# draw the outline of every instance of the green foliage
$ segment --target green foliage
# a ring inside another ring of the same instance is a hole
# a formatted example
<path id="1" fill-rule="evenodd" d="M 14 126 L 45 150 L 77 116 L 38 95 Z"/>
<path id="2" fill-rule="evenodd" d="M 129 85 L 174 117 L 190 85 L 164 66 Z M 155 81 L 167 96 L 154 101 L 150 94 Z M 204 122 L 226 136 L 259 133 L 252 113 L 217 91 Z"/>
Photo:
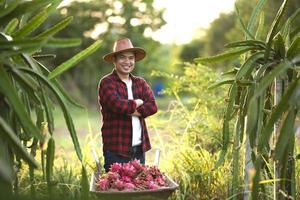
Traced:
<path id="1" fill-rule="evenodd" d="M 37 168 L 39 165 L 34 159 L 22 146 L 19 139 L 14 133 L 10 126 L 5 122 L 3 118 L 0 117 L 1 129 L 1 137 L 5 137 L 10 147 L 16 152 L 17 152 L 18 156 L 28 163 L 30 165 L 33 167 Z M 2 173 L 6 172 L 4 170 L 0 172 Z M 5 165 L 2 167 L 5 168 Z M 5 176 L 5 174 L 2 175 Z"/>
<path id="2" fill-rule="evenodd" d="M 253 189 L 250 190 L 252 199 L 264 199 L 269 195 L 275 198 L 282 198 L 287 195 L 296 200 L 295 185 L 295 177 L 294 146 L 295 140 L 294 131 L 294 126 L 299 107 L 300 76 L 298 71 L 299 63 L 297 59 L 300 55 L 297 51 L 297 36 L 298 32 L 294 33 L 297 28 L 289 26 L 298 20 L 295 13 L 283 23 L 284 12 L 287 10 L 289 1 L 284 1 L 278 11 L 269 30 L 263 43 L 259 38 L 252 38 L 257 35 L 261 28 L 253 29 L 254 24 L 257 19 L 262 6 L 265 0 L 259 0 L 252 14 L 247 27 L 239 16 L 239 19 L 245 36 L 245 40 L 240 41 L 229 44 L 227 47 L 232 49 L 228 53 L 224 53 L 216 56 L 205 58 L 198 58 L 194 61 L 201 63 L 213 63 L 227 59 L 231 59 L 236 56 L 243 55 L 241 59 L 241 66 L 224 74 L 231 74 L 230 80 L 223 75 L 223 81 L 214 85 L 216 86 L 225 83 L 230 85 L 228 96 L 227 108 L 224 115 L 223 130 L 223 151 L 216 166 L 219 166 L 225 159 L 226 153 L 231 145 L 230 141 L 234 134 L 232 146 L 233 152 L 233 172 L 239 167 L 240 149 L 244 144 L 243 138 L 247 138 L 251 147 L 250 151 L 246 150 L 246 156 L 251 155 L 251 160 L 245 161 L 254 163 L 255 169 L 255 174 L 253 180 Z M 234 173 L 231 195 L 236 195 L 238 192 L 235 187 L 239 184 L 238 173 Z M 234 132 L 229 130 L 229 122 L 236 119 L 236 127 Z M 272 166 L 277 173 L 270 174 L 270 167 L 267 166 Z M 267 179 L 280 182 L 278 183 L 274 182 L 271 187 L 268 187 L 272 181 Z M 245 191 L 245 196 L 249 192 L 246 186 Z M 286 51 L 287 49 L 291 49 L 287 55 Z M 251 169 L 245 168 L 246 173 Z M 285 30 L 287 26 L 290 30 Z M 282 192 L 273 192 L 278 190 Z"/>
<path id="3" fill-rule="evenodd" d="M 272 24 L 274 16 L 283 1 L 279 0 L 257 1 L 237 0 L 236 5 L 238 12 L 223 13 L 211 23 L 207 30 L 199 30 L 199 32 L 190 43 L 184 45 L 179 55 L 181 60 L 186 61 L 190 61 L 197 57 L 207 57 L 207 56 L 219 54 L 221 49 L 228 43 L 234 41 L 239 41 L 243 39 L 243 35 L 240 33 L 249 30 L 245 36 L 249 41 L 249 33 L 258 40 L 262 40 L 268 35 L 267 30 Z M 299 0 L 290 0 L 282 17 L 283 17 L 282 23 L 287 20 L 291 20 L 290 16 L 297 11 L 300 5 Z M 215 63 L 214 67 L 222 71 L 228 71 L 232 65 L 238 65 L 239 63 L 238 59 L 232 59 Z M 291 33 L 294 35 L 300 21 L 298 17 L 293 23 L 286 23 L 286 28 L 288 27 L 293 30 Z M 283 34 L 284 39 L 286 38 Z"/>
<path id="4" fill-rule="evenodd" d="M 211 199 L 215 197 L 223 199 L 228 192 L 228 184 L 230 181 L 230 174 L 226 173 L 228 169 L 225 165 L 213 171 L 214 165 L 220 151 L 216 150 L 220 147 L 221 139 L 220 137 L 221 127 L 220 121 L 222 116 L 221 113 L 224 108 L 222 101 L 224 98 L 224 88 L 218 88 L 209 92 L 208 87 L 218 77 L 213 70 L 202 65 L 197 65 L 186 63 L 182 64 L 184 74 L 178 75 L 155 71 L 152 75 L 166 78 L 169 83 L 164 91 L 165 95 L 171 96 L 175 99 L 170 102 L 168 109 L 151 118 L 150 129 L 154 129 L 156 133 L 156 137 L 152 137 L 152 142 L 153 148 L 158 148 L 162 150 L 161 164 L 161 168 L 166 170 L 180 185 L 179 191 L 172 197 L 175 199 Z"/>
<path id="5" fill-rule="evenodd" d="M 63 198 L 67 200 L 73 200 L 81 198 L 81 184 L 82 178 L 81 171 L 82 169 L 80 164 L 76 163 L 76 161 L 71 162 L 62 156 L 59 158 L 56 156 L 54 160 L 55 165 L 53 169 L 53 175 L 51 178 L 51 186 L 52 194 L 50 198 L 48 194 L 48 189 L 47 182 L 44 178 L 40 170 L 35 171 L 35 178 L 33 182 L 34 183 L 36 192 L 35 199 L 43 199 L 41 200 L 53 199 L 58 200 Z M 32 199 L 31 191 L 29 187 L 31 183 L 28 176 L 28 168 L 23 167 L 18 175 L 20 182 L 20 187 L 18 196 L 20 196 L 16 199 Z"/>
<path id="6" fill-rule="evenodd" d="M 90 1 L 73 1 L 68 5 L 59 8 L 57 13 L 49 17 L 48 23 L 44 23 L 41 29 L 49 29 L 51 24 L 56 23 L 62 18 L 67 18 L 68 14 L 74 17 L 68 26 L 69 28 L 61 30 L 57 35 L 57 38 L 71 38 L 78 37 L 82 38 L 81 49 L 85 49 L 96 40 L 102 39 L 101 49 L 75 66 L 85 66 L 78 68 L 74 68 L 63 74 L 61 78 L 63 85 L 70 91 L 72 91 L 73 97 L 80 100 L 92 103 L 92 106 L 96 106 L 95 95 L 95 86 L 97 86 L 100 78 L 106 74 L 111 72 L 114 67 L 112 63 L 105 62 L 102 58 L 104 55 L 112 51 L 113 44 L 115 40 L 123 37 L 129 37 L 134 45 L 144 48 L 147 53 L 146 58 L 136 64 L 134 74 L 143 76 L 147 81 L 152 82 L 151 72 L 153 69 L 157 70 L 166 69 L 173 58 L 171 57 L 169 47 L 163 46 L 158 42 L 147 36 L 148 32 L 156 31 L 165 23 L 162 17 L 163 10 L 154 9 L 152 0 L 142 1 L 136 1 L 126 0 L 124 1 L 96 0 Z M 78 48 L 62 49 L 52 49 L 50 45 L 46 45 L 45 51 L 57 55 L 56 60 L 46 60 L 47 66 L 58 66 L 66 60 L 72 55 L 78 53 Z"/>
<path id="7" fill-rule="evenodd" d="M 197 147 L 189 147 L 188 144 L 182 144 L 176 152 L 176 153 L 170 155 L 170 163 L 173 167 L 172 171 L 172 176 L 178 181 L 179 185 L 179 190 L 176 195 L 173 199 L 180 200 L 188 199 L 195 200 L 220 199 L 225 199 L 228 194 L 229 186 L 231 179 L 230 173 L 228 173 L 229 169 L 229 163 L 227 163 L 223 166 L 215 170 L 212 170 L 217 159 L 219 153 L 213 154 L 204 149 Z"/>
<path id="8" fill-rule="evenodd" d="M 6 1 L 1 3 L 0 24 L 0 107 L 1 111 L 0 118 L 0 133 L 1 149 L 0 181 L 1 193 L 6 197 L 13 195 L 13 191 L 18 191 L 18 178 L 16 174 L 20 169 L 21 166 L 29 165 L 30 186 L 32 198 L 36 195 L 34 183 L 35 175 L 35 169 L 42 165 L 43 178 L 45 179 L 49 193 L 52 194 L 53 190 L 53 174 L 55 151 L 55 142 L 53 137 L 54 123 L 52 110 L 56 101 L 60 105 L 79 161 L 82 161 L 82 154 L 72 118 L 69 112 L 69 105 L 79 105 L 69 97 L 63 88 L 55 78 L 63 72 L 72 67 L 81 60 L 95 52 L 100 46 L 98 41 L 89 48 L 80 52 L 58 68 L 59 72 L 55 71 L 49 74 L 49 71 L 38 59 L 49 56 L 41 54 L 44 46 L 51 46 L 56 39 L 52 37 L 71 22 L 72 17 L 67 18 L 49 29 L 38 34 L 36 32 L 46 20 L 48 16 L 53 12 L 60 2 L 56 0 L 48 1 L 33 0 L 31 1 Z M 60 45 L 67 46 L 74 46 L 75 43 L 80 44 L 77 39 L 68 38 L 68 41 L 61 38 Z M 40 149 L 41 163 L 35 158 L 37 149 Z M 84 181 L 86 184 L 86 176 L 83 176 Z M 82 175 L 86 174 L 84 168 Z M 47 142 L 47 150 L 45 148 Z"/>
<path id="9" fill-rule="evenodd" d="M 93 53 L 100 47 L 101 43 L 99 40 L 92 45 L 79 53 L 72 58 L 66 61 L 60 65 L 47 76 L 49 77 L 47 78 L 52 79 L 63 73 L 65 71 L 79 62 Z"/>

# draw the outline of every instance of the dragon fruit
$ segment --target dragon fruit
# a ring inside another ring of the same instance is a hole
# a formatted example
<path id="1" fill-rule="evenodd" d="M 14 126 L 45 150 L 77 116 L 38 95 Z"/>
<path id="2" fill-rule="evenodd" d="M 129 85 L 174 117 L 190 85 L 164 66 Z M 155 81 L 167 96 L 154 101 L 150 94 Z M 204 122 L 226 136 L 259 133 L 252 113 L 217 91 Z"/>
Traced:
<path id="1" fill-rule="evenodd" d="M 96 183 L 97 189 L 101 191 L 132 191 L 149 190 L 153 190 L 161 188 L 167 187 L 166 178 L 164 174 L 160 172 L 160 170 L 155 166 L 151 166 L 143 165 L 137 160 L 130 161 L 132 162 L 122 164 L 120 163 L 116 163 L 112 164 L 108 173 L 101 175 L 98 179 Z"/>

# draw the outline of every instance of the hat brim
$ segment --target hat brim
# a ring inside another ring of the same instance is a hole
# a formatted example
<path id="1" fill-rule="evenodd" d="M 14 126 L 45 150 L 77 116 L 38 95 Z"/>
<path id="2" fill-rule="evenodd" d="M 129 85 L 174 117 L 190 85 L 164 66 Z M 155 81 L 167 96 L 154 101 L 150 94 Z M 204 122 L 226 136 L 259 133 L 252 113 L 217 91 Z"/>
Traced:
<path id="1" fill-rule="evenodd" d="M 133 52 L 134 52 L 135 56 L 135 61 L 139 61 L 143 59 L 146 55 L 146 53 L 144 49 L 137 47 L 133 47 L 135 48 L 130 48 L 123 50 L 115 52 L 110 53 L 103 56 L 103 59 L 108 62 L 113 62 L 114 58 L 115 55 L 119 53 L 128 51 Z"/>

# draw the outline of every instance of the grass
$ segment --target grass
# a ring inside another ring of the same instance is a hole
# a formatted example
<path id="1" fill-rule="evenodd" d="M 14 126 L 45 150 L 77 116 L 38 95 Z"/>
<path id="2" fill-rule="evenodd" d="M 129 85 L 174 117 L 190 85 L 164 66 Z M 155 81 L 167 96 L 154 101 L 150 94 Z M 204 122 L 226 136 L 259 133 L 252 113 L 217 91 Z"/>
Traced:
<path id="1" fill-rule="evenodd" d="M 158 99 L 159 107 L 164 109 L 159 111 L 156 115 L 146 118 L 152 145 L 152 149 L 146 155 L 146 164 L 151 165 L 154 163 L 155 152 L 156 148 L 161 150 L 160 165 L 161 170 L 166 173 L 178 183 L 180 187 L 170 199 L 175 200 L 192 199 L 225 199 L 229 191 L 231 180 L 231 171 L 229 167 L 230 160 L 223 165 L 219 169 L 212 171 L 214 165 L 217 159 L 218 151 L 209 151 L 205 145 L 200 145 L 209 141 L 199 141 L 198 145 L 194 146 L 194 140 L 193 135 L 202 134 L 187 129 L 187 135 L 183 135 L 182 132 L 185 128 L 180 120 L 181 113 L 172 113 L 168 104 L 172 99 L 166 99 Z M 54 136 L 56 143 L 56 151 L 53 184 L 55 195 L 51 196 L 60 200 L 63 196 L 65 200 L 72 199 L 80 199 L 81 164 L 76 157 L 73 145 L 60 110 L 57 107 L 54 112 L 55 126 Z M 101 122 L 100 115 L 97 109 L 88 111 L 77 109 L 70 109 L 78 135 L 84 157 L 84 162 L 87 166 L 88 178 L 96 167 L 91 152 L 91 148 L 95 148 L 103 164 L 101 141 Z M 31 200 L 31 187 L 27 168 L 23 168 L 19 174 L 19 193 Z M 36 170 L 34 184 L 37 199 L 47 197 L 47 185 L 41 170 Z M 296 170 L 296 182 L 300 182 L 299 176 L 300 172 L 298 159 Z M 297 194 L 300 191 L 298 183 L 296 187 Z M 207 133 L 201 137 L 207 138 Z"/>
<path id="2" fill-rule="evenodd" d="M 70 109 L 70 111 L 78 137 L 81 146 L 90 145 L 94 146 L 98 151 L 99 155 L 102 155 L 101 132 L 101 128 L 102 124 L 101 119 L 101 115 L 98 107 L 96 105 L 94 109 L 86 109 L 86 110 L 75 108 Z M 64 119 L 63 115 L 60 109 L 56 107 L 53 112 L 55 123 L 54 137 L 56 144 L 57 148 L 56 150 L 59 155 L 64 155 L 68 158 L 74 158 L 75 154 L 73 144 L 66 125 Z M 171 98 L 168 97 L 164 98 L 157 98 L 157 103 L 160 111 L 168 109 Z M 157 137 L 159 137 L 157 130 L 152 130 L 153 126 L 150 124 L 154 122 L 151 118 L 154 117 L 150 117 L 147 119 L 147 124 L 150 130 L 149 131 L 150 137 L 154 137 L 154 143 L 156 143 Z M 147 154 L 149 163 L 153 163 L 154 161 L 155 149 L 160 148 L 154 145 L 154 149 L 150 150 Z"/>
<path id="3" fill-rule="evenodd" d="M 71 116 L 73 117 L 73 121 L 77 134 L 81 146 L 84 145 L 86 138 L 95 138 L 95 142 L 97 146 L 101 147 L 100 140 L 101 120 L 100 115 L 97 109 L 93 110 L 74 109 L 70 109 Z M 56 142 L 57 150 L 61 151 L 67 155 L 71 155 L 75 151 L 73 146 L 71 137 L 66 126 L 62 112 L 59 108 L 55 108 L 53 113 L 55 122 L 54 138 Z"/>

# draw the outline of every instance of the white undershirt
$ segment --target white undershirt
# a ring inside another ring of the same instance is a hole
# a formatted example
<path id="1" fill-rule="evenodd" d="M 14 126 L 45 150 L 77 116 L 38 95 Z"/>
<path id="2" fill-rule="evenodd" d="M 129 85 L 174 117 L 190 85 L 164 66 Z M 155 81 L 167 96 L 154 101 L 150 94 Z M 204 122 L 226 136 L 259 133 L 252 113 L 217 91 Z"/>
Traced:
<path id="1" fill-rule="evenodd" d="M 136 116 L 132 116 L 132 146 L 140 145 L 142 141 L 141 140 L 141 124 L 139 119 L 140 118 Z M 132 81 L 131 79 L 127 82 L 125 82 L 127 87 L 128 94 L 128 98 L 129 100 L 133 100 L 132 85 Z"/>

